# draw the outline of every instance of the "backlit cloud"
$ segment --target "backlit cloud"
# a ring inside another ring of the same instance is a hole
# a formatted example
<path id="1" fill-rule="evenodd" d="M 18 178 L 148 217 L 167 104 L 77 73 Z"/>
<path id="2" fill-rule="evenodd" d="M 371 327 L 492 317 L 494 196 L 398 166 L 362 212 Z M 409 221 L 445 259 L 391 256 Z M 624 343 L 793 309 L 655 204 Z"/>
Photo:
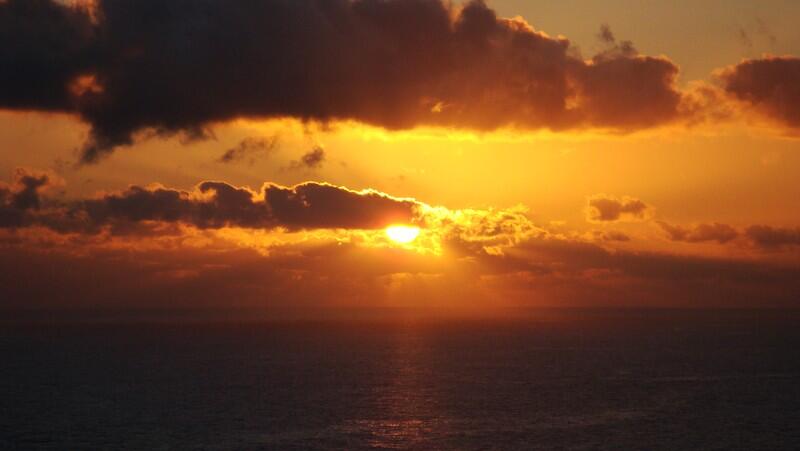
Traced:
<path id="1" fill-rule="evenodd" d="M 47 208 L 40 209 L 40 190 L 49 180 L 47 175 L 36 176 L 18 170 L 14 183 L 0 186 L 0 227 L 11 228 L 38 225 L 65 232 L 98 232 L 108 226 L 118 227 L 123 223 L 135 223 L 151 221 L 191 225 L 200 229 L 230 227 L 295 230 L 324 228 L 369 229 L 381 228 L 393 223 L 410 223 L 418 220 L 417 210 L 422 205 L 414 200 L 397 198 L 372 190 L 356 191 L 326 183 L 308 182 L 289 187 L 266 182 L 259 191 L 215 181 L 200 182 L 191 192 L 156 185 L 149 187 L 132 186 L 123 191 L 104 194 L 97 198 L 67 202 L 50 202 Z"/>

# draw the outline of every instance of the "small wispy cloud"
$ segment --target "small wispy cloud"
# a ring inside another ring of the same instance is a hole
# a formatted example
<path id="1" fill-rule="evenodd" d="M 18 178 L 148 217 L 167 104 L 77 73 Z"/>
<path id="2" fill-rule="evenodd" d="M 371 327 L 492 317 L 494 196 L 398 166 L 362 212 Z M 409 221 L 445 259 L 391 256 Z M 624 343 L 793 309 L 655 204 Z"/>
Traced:
<path id="1" fill-rule="evenodd" d="M 317 145 L 303 155 L 299 160 L 295 160 L 290 163 L 289 169 L 293 170 L 306 169 L 317 169 L 322 167 L 326 160 L 326 152 L 321 146 Z"/>
<path id="2" fill-rule="evenodd" d="M 237 145 L 225 151 L 217 160 L 220 163 L 234 163 L 247 160 L 250 165 L 254 164 L 257 159 L 267 157 L 277 149 L 278 140 L 276 135 L 269 137 L 248 137 L 239 142 Z"/>

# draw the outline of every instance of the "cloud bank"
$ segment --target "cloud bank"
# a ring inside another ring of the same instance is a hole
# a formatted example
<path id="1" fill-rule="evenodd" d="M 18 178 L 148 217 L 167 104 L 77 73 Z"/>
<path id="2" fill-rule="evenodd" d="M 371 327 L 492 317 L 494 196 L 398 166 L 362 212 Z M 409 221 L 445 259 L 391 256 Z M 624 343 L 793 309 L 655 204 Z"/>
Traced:
<path id="1" fill-rule="evenodd" d="M 218 181 L 203 181 L 190 191 L 160 186 L 135 187 L 83 199 L 68 199 L 61 192 L 52 198 L 48 193 L 59 182 L 46 173 L 19 169 L 9 183 L 0 184 L 0 297 L 6 301 L 0 309 L 51 308 L 267 308 L 332 308 L 343 305 L 367 308 L 394 305 L 422 307 L 436 306 L 569 305 L 684 306 L 752 306 L 755 299 L 767 306 L 795 306 L 800 292 L 800 269 L 793 253 L 800 241 L 798 229 L 757 225 L 740 232 L 730 226 L 715 223 L 692 226 L 669 225 L 664 229 L 677 241 L 734 243 L 734 236 L 744 236 L 754 252 L 739 257 L 713 257 L 630 250 L 626 245 L 631 236 L 610 230 L 583 233 L 551 230 L 534 223 L 523 208 L 451 210 L 370 190 L 357 191 L 317 181 L 289 187 L 266 183 L 258 191 Z M 603 197 L 598 212 L 607 222 L 642 213 L 639 200 Z M 389 242 L 380 228 L 397 222 L 418 224 L 424 231 L 410 247 Z"/>
<path id="2" fill-rule="evenodd" d="M 325 228 L 364 229 L 381 228 L 393 223 L 411 223 L 417 220 L 417 210 L 421 204 L 413 200 L 396 198 L 373 190 L 356 191 L 326 183 L 308 182 L 290 187 L 266 183 L 257 191 L 216 181 L 201 182 L 191 192 L 156 185 L 150 187 L 132 186 L 122 192 L 106 193 L 97 198 L 71 201 L 50 201 L 47 208 L 40 208 L 41 200 L 40 192 L 49 180 L 47 175 L 33 175 L 23 170 L 17 170 L 13 184 L 0 184 L 0 228 L 40 226 L 63 232 L 96 233 L 109 226 L 150 221 L 185 224 L 202 229 L 216 229 L 226 227 L 296 230 Z"/>

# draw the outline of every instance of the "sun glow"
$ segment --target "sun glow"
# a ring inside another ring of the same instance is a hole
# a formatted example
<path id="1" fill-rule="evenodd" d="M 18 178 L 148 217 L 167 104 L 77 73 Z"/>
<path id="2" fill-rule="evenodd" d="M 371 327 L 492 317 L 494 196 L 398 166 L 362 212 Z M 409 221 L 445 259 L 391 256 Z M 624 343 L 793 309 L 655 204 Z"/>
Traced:
<path id="1" fill-rule="evenodd" d="M 399 225 L 394 225 L 386 228 L 385 232 L 389 239 L 398 243 L 409 243 L 416 239 L 420 232 L 418 227 Z"/>

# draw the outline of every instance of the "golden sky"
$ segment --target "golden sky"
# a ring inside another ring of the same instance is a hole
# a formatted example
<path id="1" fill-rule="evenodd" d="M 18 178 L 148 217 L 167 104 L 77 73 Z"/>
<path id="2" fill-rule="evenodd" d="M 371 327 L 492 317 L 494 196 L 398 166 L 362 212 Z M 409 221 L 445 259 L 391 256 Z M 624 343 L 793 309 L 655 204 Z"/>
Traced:
<path id="1" fill-rule="evenodd" d="M 800 296 L 800 60 L 799 4 L 790 1 L 534 2 L 505 0 L 448 4 L 433 0 L 251 2 L 0 0 L 0 175 L 0 295 L 7 309 L 257 309 L 315 313 L 351 309 L 416 309 L 481 314 L 513 307 L 733 307 L 796 306 Z"/>

